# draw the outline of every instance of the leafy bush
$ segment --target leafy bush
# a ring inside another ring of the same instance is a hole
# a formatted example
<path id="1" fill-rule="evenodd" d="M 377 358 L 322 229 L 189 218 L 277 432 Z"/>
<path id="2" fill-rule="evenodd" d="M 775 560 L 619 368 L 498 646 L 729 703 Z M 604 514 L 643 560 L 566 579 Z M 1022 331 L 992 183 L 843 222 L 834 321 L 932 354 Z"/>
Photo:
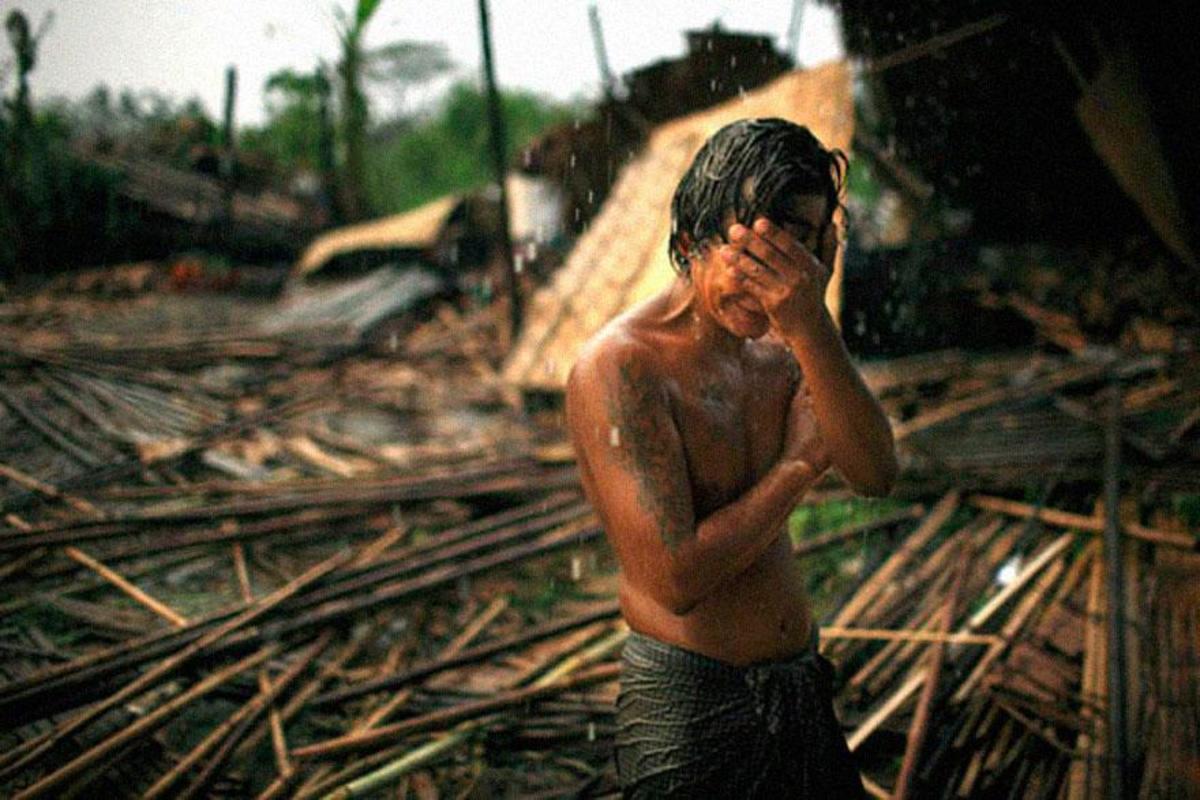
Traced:
<path id="1" fill-rule="evenodd" d="M 486 94 L 470 82 L 462 81 L 452 85 L 432 116 L 414 122 L 387 139 L 374 141 L 368 148 L 367 193 L 371 206 L 379 213 L 397 213 L 444 195 L 478 188 L 492 180 L 493 172 L 490 146 Z M 529 91 L 502 92 L 502 105 L 506 128 L 507 156 L 510 161 L 535 137 L 554 125 L 571 120 L 575 109 L 548 101 Z"/>

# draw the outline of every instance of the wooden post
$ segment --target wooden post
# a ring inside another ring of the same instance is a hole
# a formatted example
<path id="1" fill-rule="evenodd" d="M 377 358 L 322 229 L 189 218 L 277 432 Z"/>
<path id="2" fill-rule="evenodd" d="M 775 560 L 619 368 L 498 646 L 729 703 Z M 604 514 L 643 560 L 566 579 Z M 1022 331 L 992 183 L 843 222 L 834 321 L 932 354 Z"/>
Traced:
<path id="1" fill-rule="evenodd" d="M 588 13 L 598 67 L 601 75 L 602 85 L 605 99 L 611 101 L 614 96 L 615 80 L 609 64 L 598 9 L 594 2 L 589 5 Z"/>
<path id="2" fill-rule="evenodd" d="M 894 800 L 905 800 L 915 793 L 916 773 L 940 686 L 940 679 L 946 655 L 944 642 L 935 642 L 927 654 L 927 676 L 907 738 L 905 754 L 893 794 Z M 958 557 L 951 586 L 939 610 L 937 628 L 939 633 L 949 633 L 953 625 L 960 597 L 967 575 L 971 552 L 970 543 L 962 539 L 956 549 Z"/>
<path id="3" fill-rule="evenodd" d="M 1111 379 L 1104 471 L 1105 515 L 1104 551 L 1107 583 L 1108 607 L 1108 789 L 1107 796 L 1111 798 L 1126 798 L 1126 788 L 1131 788 L 1128 781 L 1127 768 L 1126 718 L 1125 588 L 1123 551 L 1119 518 L 1122 395 L 1119 381 L 1115 376 Z"/>
<path id="4" fill-rule="evenodd" d="M 513 257 L 509 221 L 509 208 L 505 178 L 506 170 L 506 144 L 504 124 L 501 111 L 501 103 L 495 80 L 491 44 L 487 0 L 478 0 L 485 79 L 487 92 L 489 125 L 495 172 L 499 190 L 500 206 L 500 226 L 502 253 L 506 269 L 510 307 L 510 347 L 515 345 L 521 326 L 520 294 Z"/>
<path id="5" fill-rule="evenodd" d="M 233 223 L 234 178 L 235 168 L 235 118 L 234 114 L 237 85 L 237 73 L 235 65 L 228 65 L 225 75 L 224 109 L 222 133 L 222 148 L 219 167 L 223 193 L 221 215 L 221 237 L 225 245 L 229 245 Z"/>

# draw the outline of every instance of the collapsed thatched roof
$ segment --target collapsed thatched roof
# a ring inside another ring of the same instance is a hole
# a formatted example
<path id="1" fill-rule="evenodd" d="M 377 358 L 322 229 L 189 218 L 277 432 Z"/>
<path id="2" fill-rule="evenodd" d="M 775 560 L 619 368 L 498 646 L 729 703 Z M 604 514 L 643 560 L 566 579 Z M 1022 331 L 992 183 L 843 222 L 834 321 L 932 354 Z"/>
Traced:
<path id="1" fill-rule="evenodd" d="M 529 308 L 526 326 L 503 371 L 506 378 L 524 389 L 561 390 L 581 345 L 614 316 L 663 289 L 675 277 L 667 256 L 671 198 L 679 179 L 704 141 L 720 127 L 739 118 L 777 116 L 808 125 L 827 146 L 849 150 L 854 124 L 850 71 L 845 63 L 831 63 L 813 70 L 791 72 L 760 89 L 701 112 L 666 123 L 654 131 L 643 153 L 624 168 L 603 208 L 552 282 L 534 295 Z M 830 302 L 836 309 L 839 275 L 835 268 Z"/>
<path id="2" fill-rule="evenodd" d="M 318 237 L 308 246 L 296 264 L 295 275 L 304 276 L 316 272 L 338 256 L 365 250 L 427 250 L 435 246 L 450 217 L 462 201 L 459 195 L 449 195 L 437 199 L 410 211 L 358 224 L 337 228 Z"/>

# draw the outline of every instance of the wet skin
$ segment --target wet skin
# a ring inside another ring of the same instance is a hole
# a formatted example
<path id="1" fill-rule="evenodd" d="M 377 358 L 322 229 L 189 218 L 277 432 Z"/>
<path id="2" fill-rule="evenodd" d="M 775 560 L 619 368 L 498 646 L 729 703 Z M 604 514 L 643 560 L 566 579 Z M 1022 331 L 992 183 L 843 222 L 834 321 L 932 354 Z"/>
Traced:
<path id="1" fill-rule="evenodd" d="M 807 648 L 813 624 L 801 574 L 784 528 L 788 515 L 815 479 L 832 464 L 860 491 L 877 494 L 888 492 L 896 471 L 890 429 L 877 403 L 862 384 L 822 303 L 837 242 L 822 197 L 798 198 L 786 224 L 730 225 L 727 244 L 715 240 L 692 250 L 690 276 L 680 276 L 669 289 L 611 322 L 587 345 L 573 369 L 567 388 L 568 425 L 579 459 L 584 489 L 601 519 L 621 565 L 620 601 L 631 629 L 729 663 L 744 664 L 785 657 Z"/>

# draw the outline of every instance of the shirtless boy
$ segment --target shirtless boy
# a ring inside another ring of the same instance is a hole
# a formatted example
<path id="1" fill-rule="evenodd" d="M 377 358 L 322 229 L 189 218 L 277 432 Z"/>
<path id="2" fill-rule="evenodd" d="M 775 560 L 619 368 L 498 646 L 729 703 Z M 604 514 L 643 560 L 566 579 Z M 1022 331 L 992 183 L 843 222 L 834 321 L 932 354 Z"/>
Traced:
<path id="1" fill-rule="evenodd" d="M 813 482 L 831 465 L 860 493 L 879 496 L 890 491 L 897 469 L 889 423 L 853 366 L 823 300 L 838 239 L 833 217 L 842 189 L 846 157 L 825 149 L 806 128 L 779 119 L 742 120 L 721 129 L 704 145 L 675 192 L 670 253 L 679 275 L 667 290 L 610 322 L 583 350 L 566 388 L 568 422 L 587 495 L 600 517 L 621 565 L 620 603 L 632 633 L 624 651 L 616 746 L 619 777 L 628 797 L 806 797 L 839 790 L 838 800 L 861 795 L 862 787 L 831 706 L 831 665 L 815 653 L 815 626 L 784 523 Z"/>

